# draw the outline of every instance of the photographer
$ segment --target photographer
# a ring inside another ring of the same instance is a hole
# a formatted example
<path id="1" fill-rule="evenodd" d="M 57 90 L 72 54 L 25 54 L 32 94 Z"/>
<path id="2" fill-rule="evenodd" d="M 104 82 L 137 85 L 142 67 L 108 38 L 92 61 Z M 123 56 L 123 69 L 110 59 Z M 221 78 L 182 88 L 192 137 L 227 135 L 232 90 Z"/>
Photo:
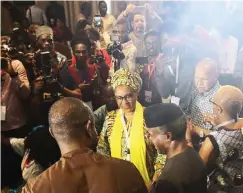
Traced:
<path id="1" fill-rule="evenodd" d="M 135 59 L 137 56 L 137 50 L 132 41 L 129 37 L 129 25 L 128 21 L 124 20 L 119 20 L 116 24 L 115 28 L 113 29 L 112 38 L 111 38 L 113 42 L 112 44 L 108 46 L 107 50 L 111 50 L 111 52 L 113 56 L 113 60 L 118 60 L 118 68 L 127 68 L 133 71 L 134 71 L 138 68 L 137 67 L 135 64 Z M 118 69 L 114 69 L 110 71 L 114 71 Z M 120 54 L 115 54 L 118 53 Z M 119 64 L 120 61 L 120 66 Z"/>
<path id="2" fill-rule="evenodd" d="M 51 28 L 47 26 L 40 26 L 36 31 L 37 42 L 37 46 L 39 50 L 36 55 L 35 60 L 35 71 L 36 77 L 33 83 L 32 98 L 32 102 L 33 114 L 35 118 L 37 118 L 36 122 L 46 124 L 49 109 L 53 102 L 54 102 L 63 96 L 67 96 L 72 97 L 81 98 L 81 94 L 79 89 L 73 78 L 67 69 L 66 61 L 66 57 L 57 52 L 54 51 L 53 42 L 53 32 Z"/>
<path id="3" fill-rule="evenodd" d="M 29 130 L 27 126 L 27 116 L 25 111 L 25 107 L 24 100 L 28 98 L 30 93 L 30 88 L 25 69 L 24 70 L 23 64 L 16 60 L 14 62 L 7 58 L 1 57 L 1 129 L 2 135 L 10 137 L 24 137 L 28 134 Z"/>
<path id="4" fill-rule="evenodd" d="M 161 47 L 160 34 L 155 31 L 152 30 L 145 34 L 145 38 L 144 38 L 148 62 L 142 67 L 142 71 L 140 75 L 143 81 L 142 87 L 139 94 L 139 101 L 142 105 L 146 107 L 150 105 L 155 104 L 162 103 L 162 98 L 159 93 L 158 90 L 156 80 L 156 73 L 155 73 L 157 66 L 161 61 L 159 59 L 162 54 L 161 51 Z M 159 83 L 162 84 L 164 83 Z"/>
<path id="5" fill-rule="evenodd" d="M 88 102 L 92 101 L 93 109 L 97 109 L 102 104 L 96 104 L 98 101 L 96 97 L 99 96 L 100 98 L 100 92 L 101 86 L 106 84 L 106 81 L 108 77 L 108 68 L 105 62 L 103 54 L 99 52 L 95 51 L 95 53 L 91 54 L 91 44 L 87 34 L 84 30 L 78 34 L 82 34 L 82 36 L 75 36 L 71 43 L 76 63 L 72 65 L 68 68 L 75 80 L 82 92 L 84 102 Z"/>

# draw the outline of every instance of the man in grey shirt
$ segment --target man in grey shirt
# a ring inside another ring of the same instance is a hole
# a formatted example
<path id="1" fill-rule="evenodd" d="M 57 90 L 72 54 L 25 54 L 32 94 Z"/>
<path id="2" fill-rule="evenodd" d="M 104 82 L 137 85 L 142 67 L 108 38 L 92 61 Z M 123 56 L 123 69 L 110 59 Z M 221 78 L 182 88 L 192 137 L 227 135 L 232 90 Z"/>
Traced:
<path id="1" fill-rule="evenodd" d="M 28 9 L 26 13 L 26 17 L 27 17 L 30 23 L 30 24 L 43 25 L 47 25 L 48 23 L 48 22 L 45 12 L 40 8 L 36 5 L 31 6 L 29 9 Z"/>

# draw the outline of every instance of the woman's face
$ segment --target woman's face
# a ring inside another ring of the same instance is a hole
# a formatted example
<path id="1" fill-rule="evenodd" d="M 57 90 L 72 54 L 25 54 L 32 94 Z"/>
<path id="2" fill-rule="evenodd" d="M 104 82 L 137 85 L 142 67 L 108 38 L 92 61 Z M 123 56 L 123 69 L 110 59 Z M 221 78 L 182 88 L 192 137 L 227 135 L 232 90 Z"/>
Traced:
<path id="1" fill-rule="evenodd" d="M 137 98 L 137 94 L 132 88 L 128 86 L 123 85 L 121 86 L 117 86 L 115 89 L 115 95 L 118 107 L 124 111 L 124 113 L 133 112 L 135 109 Z"/>

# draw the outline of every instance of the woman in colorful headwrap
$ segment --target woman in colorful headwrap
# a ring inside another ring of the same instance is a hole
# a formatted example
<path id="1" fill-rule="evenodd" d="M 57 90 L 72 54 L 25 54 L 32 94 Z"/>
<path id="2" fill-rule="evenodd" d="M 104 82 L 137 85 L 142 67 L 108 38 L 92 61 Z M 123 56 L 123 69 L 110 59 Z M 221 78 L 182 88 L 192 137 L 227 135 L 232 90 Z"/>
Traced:
<path id="1" fill-rule="evenodd" d="M 163 165 L 165 160 L 165 157 L 161 155 L 157 155 L 157 152 L 150 138 L 150 136 L 146 129 L 143 117 L 143 108 L 137 101 L 137 97 L 142 84 L 142 81 L 139 74 L 132 72 L 127 69 L 119 69 L 113 76 L 111 82 L 115 95 L 119 110 L 108 113 L 100 137 L 97 149 L 99 153 L 113 157 L 123 159 L 132 162 L 138 169 L 148 187 L 149 188 L 153 181 L 155 181 L 160 174 Z"/>

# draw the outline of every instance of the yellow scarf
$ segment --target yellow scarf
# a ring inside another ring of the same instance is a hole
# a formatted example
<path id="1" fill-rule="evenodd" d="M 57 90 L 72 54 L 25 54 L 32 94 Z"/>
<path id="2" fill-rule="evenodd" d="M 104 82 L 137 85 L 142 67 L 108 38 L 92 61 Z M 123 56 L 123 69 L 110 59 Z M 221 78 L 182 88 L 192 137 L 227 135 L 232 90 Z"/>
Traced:
<path id="1" fill-rule="evenodd" d="M 146 146 L 144 136 L 143 114 L 143 108 L 137 101 L 136 103 L 136 108 L 133 116 L 132 125 L 130 129 L 130 134 L 129 138 L 130 144 L 130 161 L 136 166 L 143 178 L 146 184 L 150 181 L 150 180 L 146 166 Z M 111 156 L 117 158 L 122 159 L 122 134 L 124 129 L 123 126 L 121 118 L 121 111 L 118 111 L 117 115 L 116 116 L 114 126 L 113 126 L 110 140 Z"/>

